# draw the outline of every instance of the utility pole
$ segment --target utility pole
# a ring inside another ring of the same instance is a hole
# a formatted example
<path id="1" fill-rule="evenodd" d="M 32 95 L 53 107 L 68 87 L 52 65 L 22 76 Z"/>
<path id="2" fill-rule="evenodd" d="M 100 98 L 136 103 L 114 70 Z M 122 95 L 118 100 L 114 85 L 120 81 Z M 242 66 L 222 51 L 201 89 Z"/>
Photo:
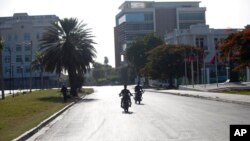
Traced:
<path id="1" fill-rule="evenodd" d="M 30 56 L 31 54 L 30 59 L 30 94 L 32 91 L 32 41 L 30 41 Z"/>

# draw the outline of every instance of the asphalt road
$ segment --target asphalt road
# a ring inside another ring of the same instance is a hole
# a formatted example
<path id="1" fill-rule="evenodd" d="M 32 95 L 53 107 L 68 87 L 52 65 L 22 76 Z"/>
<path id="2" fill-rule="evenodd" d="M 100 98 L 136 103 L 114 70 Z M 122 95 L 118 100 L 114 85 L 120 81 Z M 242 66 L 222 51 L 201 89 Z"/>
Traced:
<path id="1" fill-rule="evenodd" d="M 158 93 L 146 92 L 143 96 L 143 100 L 141 105 L 133 104 L 129 114 L 124 113 L 120 106 L 120 99 L 117 95 L 123 87 L 99 87 L 95 88 L 95 93 L 86 97 L 84 100 L 76 104 L 43 129 L 28 140 L 47 141 L 128 141 L 229 141 L 229 124 L 250 124 L 250 106 L 237 104 L 227 103 L 188 97 L 177 96 Z"/>

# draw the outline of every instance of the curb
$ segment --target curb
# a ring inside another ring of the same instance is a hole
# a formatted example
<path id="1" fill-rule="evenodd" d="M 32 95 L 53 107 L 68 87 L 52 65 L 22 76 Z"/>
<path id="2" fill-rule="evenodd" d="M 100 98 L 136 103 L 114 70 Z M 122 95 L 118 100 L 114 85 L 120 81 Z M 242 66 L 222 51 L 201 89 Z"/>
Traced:
<path id="1" fill-rule="evenodd" d="M 78 102 L 76 101 L 74 102 L 72 102 L 68 105 L 62 109 L 55 113 L 51 116 L 40 123 L 40 124 L 33 128 L 27 131 L 18 137 L 12 140 L 15 141 L 24 141 L 31 137 L 32 136 L 36 133 L 41 129 L 51 122 L 53 120 L 63 113 L 64 112 L 71 107 L 76 103 Z M 82 99 L 87 95 L 85 95 L 81 97 Z"/>
<path id="2" fill-rule="evenodd" d="M 164 92 L 150 91 L 153 92 L 165 94 L 167 94 L 165 93 L 178 96 L 191 97 L 198 98 L 207 100 L 220 101 L 220 102 L 233 103 L 237 104 L 250 105 L 250 102 L 238 101 L 223 99 L 222 99 L 218 97 L 213 98 L 215 97 L 208 97 L 199 95 L 185 94 L 178 93 L 168 92 Z"/>

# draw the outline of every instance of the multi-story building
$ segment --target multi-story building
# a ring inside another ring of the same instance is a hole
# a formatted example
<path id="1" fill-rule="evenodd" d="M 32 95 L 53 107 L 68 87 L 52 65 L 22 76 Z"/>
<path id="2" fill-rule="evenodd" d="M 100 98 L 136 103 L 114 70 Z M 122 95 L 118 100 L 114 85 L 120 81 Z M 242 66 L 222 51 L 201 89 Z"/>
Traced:
<path id="1" fill-rule="evenodd" d="M 116 27 L 114 28 L 115 42 L 115 63 L 116 67 L 121 66 L 124 60 L 123 57 L 123 52 L 127 46 L 137 38 L 145 35 L 149 33 L 154 33 L 163 39 L 166 32 L 170 32 L 176 29 L 188 29 L 190 25 L 203 23 L 204 24 L 206 23 L 205 18 L 205 14 L 206 8 L 199 7 L 199 2 L 165 2 L 143 1 L 126 1 L 118 8 L 121 10 L 116 16 Z"/>
<path id="2" fill-rule="evenodd" d="M 36 53 L 40 49 L 39 41 L 48 26 L 51 26 L 51 23 L 58 21 L 60 19 L 55 15 L 48 15 L 30 16 L 26 13 L 17 13 L 10 17 L 0 17 L 0 34 L 4 39 L 4 47 L 2 56 L 3 64 L 3 74 L 5 82 L 5 87 L 14 89 L 21 88 L 29 88 L 30 78 L 32 78 L 32 82 L 33 88 L 39 85 L 40 70 L 31 70 L 31 62 L 35 59 Z M 46 83 L 47 84 L 52 81 L 47 81 L 50 79 L 55 79 L 56 75 L 53 73 L 44 73 L 43 75 Z"/>
<path id="3" fill-rule="evenodd" d="M 229 78 L 228 77 L 228 68 L 227 64 L 224 64 L 224 62 L 211 63 L 215 55 L 218 50 L 216 49 L 219 40 L 225 38 L 230 34 L 238 31 L 241 29 L 215 29 L 211 28 L 210 29 L 208 25 L 200 24 L 197 25 L 191 25 L 189 29 L 181 29 L 177 30 L 177 29 L 172 32 L 170 32 L 166 33 L 165 38 L 165 42 L 168 44 L 183 44 L 195 46 L 200 47 L 204 50 L 206 55 L 204 57 L 204 63 L 202 68 L 200 68 L 199 72 L 202 72 L 198 74 L 204 74 L 199 78 L 202 78 L 203 84 L 206 79 L 206 83 L 215 82 L 216 82 L 215 73 L 216 66 L 218 70 L 219 80 L 220 81 L 224 81 Z M 205 72 L 203 68 L 204 66 L 205 68 Z"/>

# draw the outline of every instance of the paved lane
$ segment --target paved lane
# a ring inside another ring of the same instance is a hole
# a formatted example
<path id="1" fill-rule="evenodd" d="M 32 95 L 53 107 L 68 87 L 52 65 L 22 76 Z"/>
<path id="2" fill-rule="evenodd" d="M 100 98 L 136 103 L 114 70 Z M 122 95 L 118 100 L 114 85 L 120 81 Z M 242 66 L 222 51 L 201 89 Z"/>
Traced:
<path id="1" fill-rule="evenodd" d="M 225 141 L 229 141 L 229 124 L 250 124 L 250 106 L 219 102 L 215 101 L 164 94 L 148 92 L 145 93 L 142 105 L 136 105 L 133 103 L 130 114 L 125 114 L 120 107 L 120 99 L 117 95 L 123 87 L 113 87 L 96 87 L 96 93 L 86 97 L 86 99 L 78 103 L 56 119 L 55 121 L 33 136 L 30 140 L 47 141 L 101 141 L 157 141 Z"/>

